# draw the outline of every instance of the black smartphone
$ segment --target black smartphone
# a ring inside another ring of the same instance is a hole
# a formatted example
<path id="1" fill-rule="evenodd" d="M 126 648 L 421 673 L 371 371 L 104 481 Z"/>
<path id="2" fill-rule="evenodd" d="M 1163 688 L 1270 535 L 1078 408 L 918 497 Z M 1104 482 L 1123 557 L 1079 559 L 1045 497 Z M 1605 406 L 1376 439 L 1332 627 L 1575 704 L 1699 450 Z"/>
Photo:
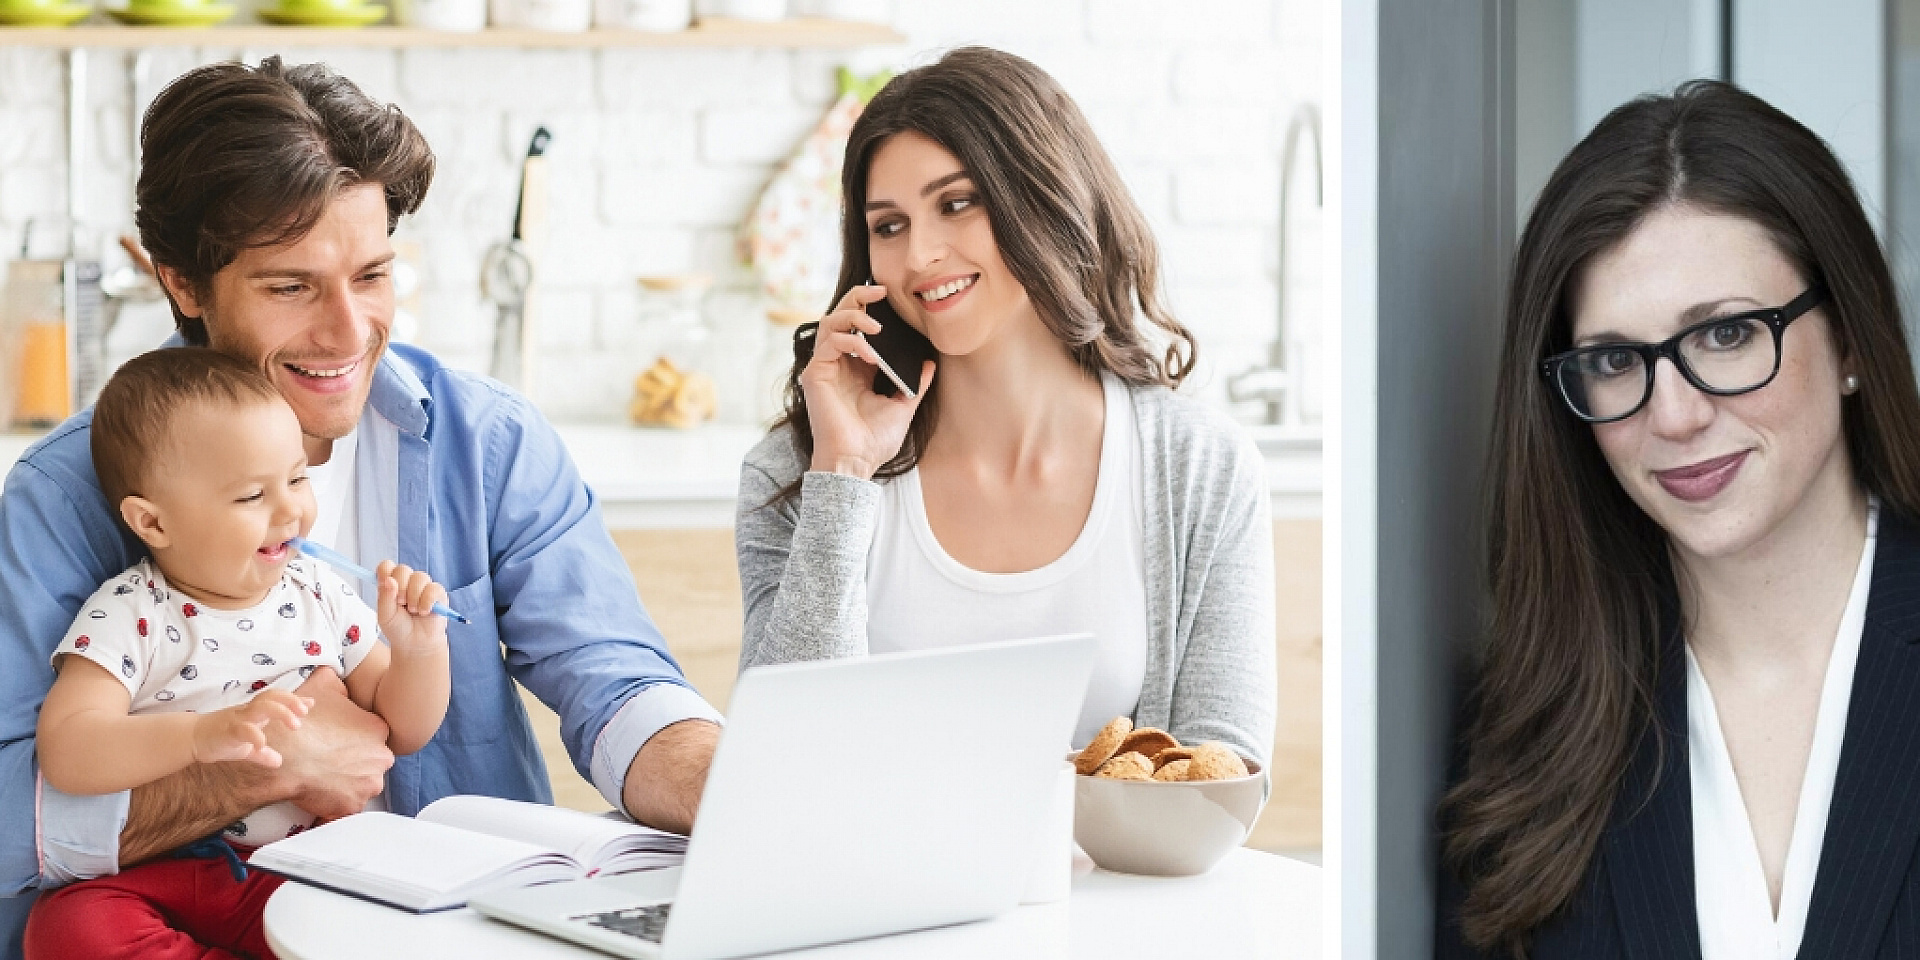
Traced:
<path id="1" fill-rule="evenodd" d="M 914 396 L 918 388 L 923 361 L 937 360 L 937 351 L 928 338 L 898 315 L 885 298 L 866 305 L 866 313 L 882 325 L 881 333 L 865 337 L 900 380 L 898 386 L 884 369 L 876 371 L 872 389 L 881 396 L 892 396 L 903 386 L 909 396 Z"/>

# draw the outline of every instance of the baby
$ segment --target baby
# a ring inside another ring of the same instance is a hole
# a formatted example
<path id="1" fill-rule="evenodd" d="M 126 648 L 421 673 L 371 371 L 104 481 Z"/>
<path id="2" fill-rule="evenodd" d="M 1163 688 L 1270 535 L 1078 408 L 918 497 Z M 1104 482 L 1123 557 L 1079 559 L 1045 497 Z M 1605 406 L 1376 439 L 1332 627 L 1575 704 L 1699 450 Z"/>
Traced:
<path id="1" fill-rule="evenodd" d="M 126 363 L 106 385 L 95 407 L 90 445 L 102 490 L 152 556 L 105 583 L 90 597 L 51 659 L 58 675 L 40 713 L 37 746 L 42 777 L 69 795 L 117 793 L 156 781 L 196 764 L 240 761 L 274 768 L 282 762 L 265 735 L 270 722 L 297 729 L 312 702 L 293 692 L 316 669 L 337 669 L 353 702 L 385 719 L 394 754 L 412 753 L 429 741 L 444 718 L 451 689 L 445 620 L 429 611 L 446 593 L 424 573 L 388 561 L 378 568 L 377 615 L 332 570 L 292 552 L 288 541 L 309 531 L 317 513 L 299 421 L 265 375 L 240 361 L 201 347 L 151 352 Z M 74 936 L 82 929 L 116 937 L 130 955 L 268 956 L 259 915 L 278 878 L 247 873 L 217 838 L 195 846 L 214 857 L 162 860 L 52 892 L 35 905 L 25 942 L 29 957 L 99 954 L 103 944 Z M 294 834 L 316 821 L 285 801 L 256 811 L 225 830 L 223 838 L 246 849 Z"/>

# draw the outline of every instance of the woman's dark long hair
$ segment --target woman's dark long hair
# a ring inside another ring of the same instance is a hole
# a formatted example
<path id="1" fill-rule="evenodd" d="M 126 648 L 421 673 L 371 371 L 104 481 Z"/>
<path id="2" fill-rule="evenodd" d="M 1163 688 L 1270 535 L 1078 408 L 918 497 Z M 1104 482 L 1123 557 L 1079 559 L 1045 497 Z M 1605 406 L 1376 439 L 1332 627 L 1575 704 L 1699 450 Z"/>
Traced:
<path id="1" fill-rule="evenodd" d="M 964 47 L 891 80 L 872 100 L 851 129 L 842 172 L 842 265 L 833 303 L 871 277 L 865 205 L 873 155 L 892 136 L 910 131 L 926 136 L 954 155 L 977 187 L 997 245 L 1014 278 L 1025 288 L 1042 322 L 1087 372 L 1106 370 L 1131 383 L 1177 386 L 1192 368 L 1196 351 L 1190 334 L 1174 317 L 1161 298 L 1158 250 L 1147 223 L 1081 112 L 1061 87 L 1039 67 L 1015 55 L 983 47 Z M 938 378 L 918 408 L 900 450 L 877 471 L 876 478 L 897 477 L 916 466 L 937 421 Z M 813 442 L 799 378 L 812 354 L 799 351 L 786 384 L 781 424 L 791 424 L 804 461 L 812 456 Z M 1136 317 L 1143 314 L 1158 334 L 1153 340 Z M 774 499 L 791 497 L 800 488 L 797 480 Z"/>
<path id="2" fill-rule="evenodd" d="M 1487 542 L 1492 611 L 1489 635 L 1466 729 L 1464 776 L 1442 802 L 1445 860 L 1466 887 L 1461 932 L 1479 948 L 1524 956 L 1532 931 L 1564 909 L 1583 881 L 1614 804 L 1646 799 L 1616 795 L 1631 755 L 1652 727 L 1660 633 L 1678 610 L 1675 577 L 1665 533 L 1631 501 L 1609 470 L 1590 428 L 1567 411 L 1538 372 L 1542 359 L 1570 346 L 1572 297 L 1582 271 L 1596 256 L 1616 246 L 1654 211 L 1675 203 L 1745 219 L 1762 227 L 1807 283 L 1823 282 L 1830 294 L 1826 309 L 1839 355 L 1853 359 L 1862 387 L 1842 400 L 1846 445 L 1859 482 L 1894 513 L 1920 517 L 1920 408 L 1893 282 L 1874 232 L 1840 163 L 1820 138 L 1769 104 L 1726 83 L 1697 80 L 1665 96 L 1641 97 L 1611 112 L 1558 166 L 1534 208 L 1520 242 L 1509 289 L 1488 465 Z"/>

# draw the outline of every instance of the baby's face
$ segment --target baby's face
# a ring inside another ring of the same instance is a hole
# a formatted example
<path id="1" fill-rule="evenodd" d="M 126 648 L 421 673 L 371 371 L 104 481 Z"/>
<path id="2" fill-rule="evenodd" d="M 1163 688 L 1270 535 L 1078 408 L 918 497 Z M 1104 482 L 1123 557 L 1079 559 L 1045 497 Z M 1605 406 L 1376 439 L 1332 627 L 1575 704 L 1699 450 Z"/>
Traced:
<path id="1" fill-rule="evenodd" d="M 169 579 L 213 604 L 243 606 L 256 602 L 279 580 L 291 552 L 286 541 L 310 531 L 317 505 L 306 475 L 307 463 L 300 423 L 287 403 L 276 399 L 243 403 L 205 402 L 189 404 L 175 417 L 169 442 L 143 483 L 143 492 L 158 513 L 164 543 L 154 546 L 155 559 Z"/>

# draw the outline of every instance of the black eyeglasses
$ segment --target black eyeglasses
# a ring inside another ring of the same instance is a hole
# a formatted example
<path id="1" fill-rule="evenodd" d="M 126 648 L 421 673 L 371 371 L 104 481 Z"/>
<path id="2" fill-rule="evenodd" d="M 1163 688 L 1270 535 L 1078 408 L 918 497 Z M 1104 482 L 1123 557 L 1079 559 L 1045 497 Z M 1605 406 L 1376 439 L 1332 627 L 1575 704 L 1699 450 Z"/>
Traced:
<path id="1" fill-rule="evenodd" d="M 1661 357 L 1668 358 L 1687 381 L 1702 392 L 1717 396 L 1731 396 L 1751 392 L 1769 384 L 1779 369 L 1784 331 L 1788 324 L 1825 301 L 1827 291 L 1817 282 L 1785 306 L 1751 311 L 1702 321 L 1659 343 L 1615 342 L 1583 347 L 1547 358 L 1541 365 L 1541 375 L 1554 385 L 1570 410 L 1589 423 L 1614 422 L 1634 415 L 1646 404 L 1654 389 L 1656 364 Z"/>

